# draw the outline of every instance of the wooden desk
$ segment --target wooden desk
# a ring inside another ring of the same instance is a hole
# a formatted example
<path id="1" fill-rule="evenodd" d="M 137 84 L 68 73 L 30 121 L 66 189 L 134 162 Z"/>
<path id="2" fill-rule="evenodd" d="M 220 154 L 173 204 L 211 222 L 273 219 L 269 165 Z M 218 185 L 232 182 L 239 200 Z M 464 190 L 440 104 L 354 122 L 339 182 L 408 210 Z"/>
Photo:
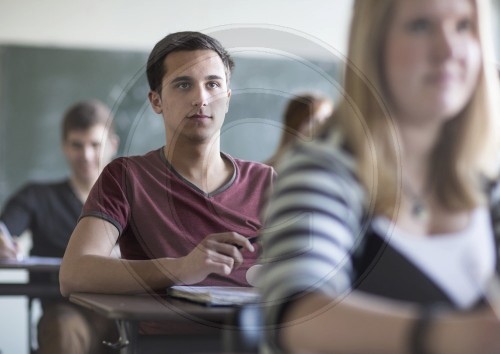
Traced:
<path id="1" fill-rule="evenodd" d="M 151 335 L 138 336 L 138 325 L 140 321 L 156 321 L 182 325 L 188 323 L 200 327 L 199 325 L 218 330 L 219 337 L 213 335 L 202 337 L 185 337 L 183 345 L 189 342 L 200 340 L 200 348 L 194 351 L 198 353 L 214 353 L 213 349 L 220 345 L 220 350 L 223 351 L 223 335 L 228 317 L 236 311 L 236 307 L 210 307 L 172 298 L 146 294 L 142 295 L 116 295 L 81 293 L 76 293 L 70 295 L 70 301 L 74 303 L 93 310 L 106 317 L 116 321 L 121 336 L 115 347 L 120 349 L 120 353 L 127 354 L 145 352 L 150 353 L 156 348 L 162 353 L 179 353 L 178 349 L 173 349 L 174 345 L 172 341 L 177 338 L 167 335 L 163 336 Z M 150 344 L 141 346 L 141 340 Z"/>
<path id="2" fill-rule="evenodd" d="M 9 259 L 0 259 L 0 269 L 23 269 L 31 271 L 50 272 L 59 271 L 62 259 L 61 258 L 47 257 L 40 257 L 32 256 L 21 260 Z"/>
<path id="3" fill-rule="evenodd" d="M 44 297 L 61 296 L 58 285 L 50 284 L 33 284 L 29 283 L 0 283 L 0 296 L 17 296 L 40 297 Z M 58 272 L 60 268 L 61 260 L 60 258 L 41 257 L 29 257 L 22 260 L 0 260 L 0 270 L 24 270 L 32 272 Z"/>
<path id="4" fill-rule="evenodd" d="M 58 284 L 46 284 L 28 283 L 0 283 L 0 296 L 28 296 L 28 342 L 30 350 L 33 353 L 33 347 L 34 339 L 32 335 L 32 328 L 31 324 L 32 318 L 32 298 L 55 297 L 61 296 Z M 28 257 L 22 260 L 0 260 L 0 270 L 24 270 L 34 272 L 56 273 L 60 270 L 61 258 L 37 257 Z"/>

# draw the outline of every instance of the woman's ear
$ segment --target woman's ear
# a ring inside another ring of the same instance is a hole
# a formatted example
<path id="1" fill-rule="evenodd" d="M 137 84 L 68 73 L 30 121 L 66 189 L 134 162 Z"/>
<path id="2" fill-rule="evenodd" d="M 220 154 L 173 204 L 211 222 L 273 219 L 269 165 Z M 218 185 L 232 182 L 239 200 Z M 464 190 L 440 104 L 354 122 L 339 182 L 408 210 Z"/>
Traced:
<path id="1" fill-rule="evenodd" d="M 150 90 L 148 94 L 148 98 L 153 109 L 155 113 L 160 114 L 161 114 L 163 109 L 162 104 L 162 102 L 160 94 L 158 92 L 151 90 Z"/>

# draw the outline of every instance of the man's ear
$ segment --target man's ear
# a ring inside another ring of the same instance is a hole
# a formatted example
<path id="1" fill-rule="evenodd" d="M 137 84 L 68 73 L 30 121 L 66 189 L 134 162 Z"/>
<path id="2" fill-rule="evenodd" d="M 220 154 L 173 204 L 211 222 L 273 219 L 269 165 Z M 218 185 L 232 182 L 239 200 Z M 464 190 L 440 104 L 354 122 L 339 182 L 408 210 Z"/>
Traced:
<path id="1" fill-rule="evenodd" d="M 148 98 L 153 109 L 155 113 L 160 114 L 162 113 L 162 107 L 161 103 L 162 103 L 160 95 L 158 92 L 151 90 L 150 90 L 148 94 Z"/>
<path id="2" fill-rule="evenodd" d="M 228 89 L 227 94 L 226 110 L 226 114 L 228 112 L 229 108 L 229 104 L 231 96 L 231 91 L 232 90 Z"/>
<path id="3" fill-rule="evenodd" d="M 120 140 L 119 136 L 116 134 L 115 133 L 111 133 L 108 137 L 108 142 L 106 143 L 110 144 L 110 149 L 113 157 L 114 156 L 115 156 L 118 151 Z"/>

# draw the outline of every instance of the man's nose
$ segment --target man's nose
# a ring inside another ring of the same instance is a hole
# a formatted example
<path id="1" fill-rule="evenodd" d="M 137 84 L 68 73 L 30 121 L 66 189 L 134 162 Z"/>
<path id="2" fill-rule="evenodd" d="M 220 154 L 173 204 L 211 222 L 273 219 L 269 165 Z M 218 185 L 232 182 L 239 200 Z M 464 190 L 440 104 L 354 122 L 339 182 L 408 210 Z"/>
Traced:
<path id="1" fill-rule="evenodd" d="M 192 105 L 196 107 L 200 107 L 207 106 L 209 101 L 210 96 L 208 92 L 203 88 L 199 88 L 195 90 L 193 90 Z"/>
<path id="2" fill-rule="evenodd" d="M 86 161 L 90 161 L 93 159 L 96 154 L 96 152 L 94 148 L 90 146 L 84 146 L 82 150 L 82 156 Z"/>

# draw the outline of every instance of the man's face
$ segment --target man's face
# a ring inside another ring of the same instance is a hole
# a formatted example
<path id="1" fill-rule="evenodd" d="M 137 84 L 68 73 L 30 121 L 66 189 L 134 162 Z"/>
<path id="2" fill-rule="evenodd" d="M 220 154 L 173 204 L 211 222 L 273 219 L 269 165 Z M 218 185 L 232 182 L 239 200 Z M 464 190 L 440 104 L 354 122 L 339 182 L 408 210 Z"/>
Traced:
<path id="1" fill-rule="evenodd" d="M 69 131 L 65 139 L 62 143 L 63 150 L 72 174 L 80 183 L 93 184 L 97 179 L 103 167 L 110 161 L 117 151 L 117 137 L 108 134 L 108 130 L 104 125 L 98 124 L 86 130 L 73 130 Z"/>
<path id="2" fill-rule="evenodd" d="M 215 51 L 207 50 L 197 50 L 195 51 L 180 51 L 169 54 L 164 61 L 167 69 L 162 82 L 162 90 L 161 95 L 155 92 L 150 92 L 149 96 L 152 106 L 156 113 L 162 114 L 164 121 L 168 143 L 186 142 L 191 143 L 205 143 L 210 141 L 213 137 L 218 135 L 228 108 L 229 100 L 231 93 L 228 88 L 224 64 Z"/>

